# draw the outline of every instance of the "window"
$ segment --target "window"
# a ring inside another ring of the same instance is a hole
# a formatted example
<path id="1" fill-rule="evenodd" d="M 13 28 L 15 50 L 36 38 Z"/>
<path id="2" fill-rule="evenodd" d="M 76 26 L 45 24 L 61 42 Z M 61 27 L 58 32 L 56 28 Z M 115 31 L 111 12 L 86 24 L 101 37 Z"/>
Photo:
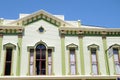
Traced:
<path id="1" fill-rule="evenodd" d="M 39 30 L 40 33 L 44 32 L 44 28 L 42 27 L 40 27 Z"/>
<path id="2" fill-rule="evenodd" d="M 12 58 L 12 48 L 7 48 L 6 50 L 6 54 L 5 67 L 5 73 L 3 74 L 7 75 L 10 75 L 11 74 L 11 70 Z"/>
<path id="3" fill-rule="evenodd" d="M 48 75 L 51 75 L 52 73 L 52 49 L 48 49 Z"/>
<path id="4" fill-rule="evenodd" d="M 119 49 L 117 48 L 113 48 L 114 61 L 116 74 L 120 74 L 120 62 Z"/>
<path id="5" fill-rule="evenodd" d="M 76 66 L 75 53 L 75 49 L 70 49 L 70 70 L 72 75 L 75 75 L 76 73 Z"/>
<path id="6" fill-rule="evenodd" d="M 34 50 L 32 49 L 30 49 L 30 75 L 33 75 L 34 69 Z"/>
<path id="7" fill-rule="evenodd" d="M 91 56 L 92 68 L 92 74 L 96 74 L 94 75 L 98 74 L 98 62 L 96 52 L 96 48 L 91 48 Z"/>
<path id="8" fill-rule="evenodd" d="M 78 45 L 77 45 L 73 43 L 70 44 L 65 47 L 69 50 L 69 61 L 70 65 L 69 63 L 70 72 L 68 72 L 72 75 L 76 75 L 77 73 L 76 59 L 76 50 L 78 49 Z"/>
<path id="9" fill-rule="evenodd" d="M 38 46 L 37 44 L 35 51 L 34 49 L 30 49 L 30 71 L 29 69 L 30 75 L 35 75 L 33 74 L 38 75 L 47 75 L 45 74 L 51 75 L 52 73 L 52 49 L 49 49 L 47 50 L 45 45 L 41 44 L 39 44 Z"/>

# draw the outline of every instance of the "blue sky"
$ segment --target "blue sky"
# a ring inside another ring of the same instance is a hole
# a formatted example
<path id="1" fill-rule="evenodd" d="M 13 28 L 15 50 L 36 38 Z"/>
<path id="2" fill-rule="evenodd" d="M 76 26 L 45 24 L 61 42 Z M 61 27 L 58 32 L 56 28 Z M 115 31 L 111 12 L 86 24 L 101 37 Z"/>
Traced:
<path id="1" fill-rule="evenodd" d="M 109 28 L 120 28 L 120 0 L 1 0 L 0 3 L 0 16 L 1 18 L 10 19 L 17 19 L 19 15 L 19 13 L 32 13 L 42 9 L 52 14 L 58 14 L 63 15 L 65 16 L 65 20 L 81 20 L 81 23 L 85 25 L 91 25 L 104 27 Z"/>

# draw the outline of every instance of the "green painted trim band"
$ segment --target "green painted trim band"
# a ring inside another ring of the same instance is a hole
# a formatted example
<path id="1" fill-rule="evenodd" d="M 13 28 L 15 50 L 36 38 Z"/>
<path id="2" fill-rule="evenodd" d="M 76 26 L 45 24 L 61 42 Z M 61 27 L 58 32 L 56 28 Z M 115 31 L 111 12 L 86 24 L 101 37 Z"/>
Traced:
<path id="1" fill-rule="evenodd" d="M 61 52 L 62 57 L 61 55 L 62 65 L 62 75 L 65 75 L 66 73 L 65 60 L 65 37 L 63 36 L 61 36 L 61 50 L 62 54 Z"/>
<path id="2" fill-rule="evenodd" d="M 79 37 L 79 43 L 80 47 L 79 45 L 80 55 L 80 60 L 81 58 L 80 63 L 81 61 L 80 65 L 81 63 L 81 74 L 84 75 L 85 74 L 84 63 L 84 59 L 83 46 L 83 37 Z"/>
<path id="3" fill-rule="evenodd" d="M 104 37 L 102 38 L 103 42 L 104 53 L 105 63 L 106 67 L 106 71 L 107 75 L 110 75 L 109 67 L 108 56 L 106 51 L 107 49 L 106 37 Z"/>

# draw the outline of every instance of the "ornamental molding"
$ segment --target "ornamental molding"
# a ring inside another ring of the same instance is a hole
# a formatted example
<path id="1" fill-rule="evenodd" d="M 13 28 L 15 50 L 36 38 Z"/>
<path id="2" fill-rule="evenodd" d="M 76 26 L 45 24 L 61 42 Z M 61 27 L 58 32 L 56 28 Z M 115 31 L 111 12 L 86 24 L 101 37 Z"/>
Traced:
<path id="1" fill-rule="evenodd" d="M 43 10 L 39 10 L 41 11 L 38 11 L 27 16 L 12 22 L 13 23 L 9 23 L 9 24 L 20 25 L 25 26 L 31 23 L 35 22 L 39 20 L 44 20 L 52 24 L 57 26 L 57 27 L 61 26 L 65 27 L 66 26 L 73 26 L 73 25 L 68 23 L 63 20 L 62 20 L 47 12 Z"/>
<path id="2" fill-rule="evenodd" d="M 0 34 L 22 34 L 24 30 L 25 29 L 20 26 L 0 26 Z"/>
<path id="3" fill-rule="evenodd" d="M 120 36 L 120 28 L 116 29 L 102 28 L 104 29 L 98 28 L 75 28 L 71 27 L 73 28 L 67 27 L 69 28 L 65 27 L 60 27 L 59 30 L 60 34 L 69 35 L 86 35 L 84 36 L 90 35 L 88 36 L 92 35 L 91 36 L 93 35 L 98 36 Z"/>

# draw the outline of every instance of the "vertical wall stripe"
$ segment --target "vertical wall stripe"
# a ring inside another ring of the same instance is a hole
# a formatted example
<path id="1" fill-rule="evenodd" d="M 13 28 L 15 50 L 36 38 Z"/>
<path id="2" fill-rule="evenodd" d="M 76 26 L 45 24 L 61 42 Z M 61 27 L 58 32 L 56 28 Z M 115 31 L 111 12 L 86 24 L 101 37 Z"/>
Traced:
<path id="1" fill-rule="evenodd" d="M 108 58 L 107 51 L 106 53 L 107 48 L 106 37 L 104 36 L 102 37 L 103 43 L 104 53 L 105 63 L 106 67 L 106 71 L 107 75 L 110 75 L 109 67 Z"/>
<path id="2" fill-rule="evenodd" d="M 18 35 L 18 43 L 17 44 L 18 50 L 17 54 L 18 52 L 17 57 L 17 66 L 16 75 L 19 76 L 20 75 L 20 71 L 21 61 L 21 55 L 22 43 L 22 35 Z"/>
<path id="3" fill-rule="evenodd" d="M 1 62 L 1 58 L 2 46 L 3 35 L 1 33 L 0 36 L 0 60 Z"/>
<path id="4" fill-rule="evenodd" d="M 80 60 L 81 64 L 80 62 L 81 66 L 81 74 L 84 75 L 85 74 L 84 63 L 84 59 L 83 46 L 83 36 L 79 36 L 79 43 L 80 47 L 79 45 L 80 55 Z"/>
<path id="5" fill-rule="evenodd" d="M 65 75 L 66 71 L 65 62 L 65 36 L 63 35 L 61 35 L 61 50 L 62 54 L 61 52 L 62 57 L 61 55 L 62 65 L 62 75 Z"/>

